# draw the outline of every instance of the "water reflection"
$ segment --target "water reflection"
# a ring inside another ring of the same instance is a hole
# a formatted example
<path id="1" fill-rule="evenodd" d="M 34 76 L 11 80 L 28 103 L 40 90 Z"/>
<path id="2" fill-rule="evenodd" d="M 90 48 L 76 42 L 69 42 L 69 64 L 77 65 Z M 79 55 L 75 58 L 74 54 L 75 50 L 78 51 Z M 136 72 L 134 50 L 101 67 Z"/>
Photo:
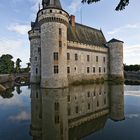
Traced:
<path id="1" fill-rule="evenodd" d="M 124 90 L 123 85 L 112 85 L 108 86 L 107 82 L 106 84 L 94 85 L 78 86 L 70 87 L 66 89 L 42 89 L 32 84 L 31 91 L 31 118 L 30 133 L 34 140 L 74 140 L 79 139 L 97 131 L 104 127 L 107 120 L 109 118 L 115 121 L 120 121 L 124 119 Z"/>

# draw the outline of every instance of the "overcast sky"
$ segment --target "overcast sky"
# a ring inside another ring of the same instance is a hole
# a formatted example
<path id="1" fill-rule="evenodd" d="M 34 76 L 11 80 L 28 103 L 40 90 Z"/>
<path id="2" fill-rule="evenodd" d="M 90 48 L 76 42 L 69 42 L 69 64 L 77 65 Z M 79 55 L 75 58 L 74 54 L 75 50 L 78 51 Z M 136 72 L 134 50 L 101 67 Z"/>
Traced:
<path id="1" fill-rule="evenodd" d="M 130 4 L 126 8 L 124 11 L 118 12 L 114 10 L 119 0 L 103 0 L 95 4 L 90 5 L 86 5 L 81 4 L 80 0 L 61 0 L 62 5 L 65 10 L 71 14 L 74 14 L 76 17 L 76 22 L 78 22 L 99 29 L 101 28 L 107 40 L 108 41 L 113 38 L 119 39 L 124 41 L 124 63 L 129 64 L 140 64 L 140 14 L 139 16 L 140 10 L 140 0 L 130 0 Z M 38 7 L 39 1 L 41 4 L 41 0 L 1 0 L 0 5 L 0 55 L 9 53 L 14 56 L 14 60 L 19 58 L 23 61 L 21 66 L 26 66 L 26 64 L 29 60 L 30 54 L 30 48 L 28 39 L 28 35 L 27 33 L 30 28 L 30 21 L 34 21 Z"/>

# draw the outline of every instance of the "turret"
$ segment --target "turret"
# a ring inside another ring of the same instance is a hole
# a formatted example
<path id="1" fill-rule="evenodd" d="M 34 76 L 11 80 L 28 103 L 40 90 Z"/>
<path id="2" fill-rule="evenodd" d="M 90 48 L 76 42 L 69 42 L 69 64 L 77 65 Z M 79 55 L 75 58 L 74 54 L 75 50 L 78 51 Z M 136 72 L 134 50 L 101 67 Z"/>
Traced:
<path id="1" fill-rule="evenodd" d="M 67 35 L 68 15 L 63 9 L 62 11 L 61 5 L 59 0 L 43 0 L 42 5 L 43 3 L 43 9 L 41 9 L 38 13 L 38 22 L 40 26 L 41 32 L 41 87 L 46 88 L 59 88 L 68 86 L 67 71 L 67 60 L 66 56 L 67 48 Z"/>
<path id="2" fill-rule="evenodd" d="M 40 61 L 41 57 L 41 46 L 40 42 L 41 44 L 40 39 L 40 31 L 39 27 L 34 27 L 35 25 L 35 23 L 32 23 L 32 29 L 28 32 L 29 36 L 30 44 L 30 55 L 31 67 L 31 71 L 30 82 L 33 83 L 40 83 L 40 79 L 41 75 L 40 69 L 41 59 Z"/>
<path id="3" fill-rule="evenodd" d="M 113 84 L 109 86 L 110 88 L 110 118 L 115 121 L 120 121 L 125 119 L 124 112 L 124 86 L 123 84 L 113 85 Z"/>
<path id="4" fill-rule="evenodd" d="M 33 138 L 33 140 L 41 140 L 42 138 L 41 139 L 42 135 L 42 95 L 40 91 L 40 88 L 38 86 L 34 85 L 32 85 L 31 88 L 31 122 L 30 129 L 30 133 Z"/>
<path id="5" fill-rule="evenodd" d="M 110 40 L 107 44 L 107 45 L 109 48 L 109 71 L 110 79 L 117 79 L 115 78 L 122 80 L 124 79 L 123 70 L 123 43 L 122 41 L 115 39 Z"/>

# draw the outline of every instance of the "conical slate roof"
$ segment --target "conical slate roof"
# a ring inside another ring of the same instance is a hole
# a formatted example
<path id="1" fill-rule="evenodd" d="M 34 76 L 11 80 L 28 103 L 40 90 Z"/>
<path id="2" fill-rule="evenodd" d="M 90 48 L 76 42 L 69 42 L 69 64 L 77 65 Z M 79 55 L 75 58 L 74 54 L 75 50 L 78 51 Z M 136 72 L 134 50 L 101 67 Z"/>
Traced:
<path id="1" fill-rule="evenodd" d="M 50 7 L 55 8 L 62 9 L 62 7 L 60 1 L 61 0 L 42 0 L 43 9 L 44 8 L 49 8 Z"/>

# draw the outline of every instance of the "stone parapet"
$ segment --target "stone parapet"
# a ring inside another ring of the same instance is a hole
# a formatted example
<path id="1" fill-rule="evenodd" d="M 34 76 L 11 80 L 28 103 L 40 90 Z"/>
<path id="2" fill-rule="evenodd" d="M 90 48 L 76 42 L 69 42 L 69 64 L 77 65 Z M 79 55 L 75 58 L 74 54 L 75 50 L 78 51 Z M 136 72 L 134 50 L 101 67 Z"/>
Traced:
<path id="1" fill-rule="evenodd" d="M 51 9 L 50 8 L 48 9 L 43 9 L 38 12 L 38 22 L 41 24 L 48 22 L 55 22 L 62 23 L 66 25 L 67 25 L 69 21 L 68 22 L 68 17 L 69 17 L 68 13 L 63 10 L 57 9 L 53 9 L 55 8 Z"/>
<path id="2" fill-rule="evenodd" d="M 31 30 L 28 32 L 29 36 L 29 40 L 33 39 L 40 38 L 40 30 Z"/>
<path id="3" fill-rule="evenodd" d="M 71 41 L 67 41 L 68 49 L 74 49 L 86 51 L 93 52 L 106 53 L 108 53 L 108 48 L 107 48 L 103 46 L 96 46 L 85 44 L 80 43 Z"/>

